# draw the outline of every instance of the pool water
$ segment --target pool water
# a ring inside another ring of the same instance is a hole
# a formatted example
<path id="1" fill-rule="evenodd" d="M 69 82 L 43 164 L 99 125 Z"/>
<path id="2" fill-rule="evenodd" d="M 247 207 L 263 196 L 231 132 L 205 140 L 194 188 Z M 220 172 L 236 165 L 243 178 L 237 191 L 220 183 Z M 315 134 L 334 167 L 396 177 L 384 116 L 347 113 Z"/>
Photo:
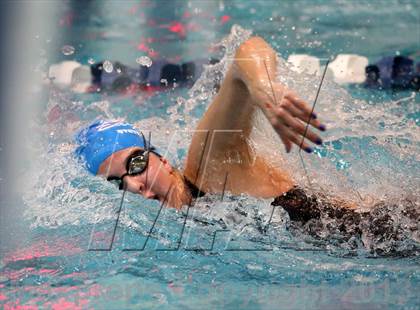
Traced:
<path id="1" fill-rule="evenodd" d="M 51 28 L 37 38 L 49 53 L 43 55 L 39 68 L 44 71 L 53 63 L 73 59 L 85 64 L 93 61 L 114 60 L 134 66 L 137 57 L 166 58 L 179 62 L 193 60 L 208 55 L 221 58 L 221 62 L 208 68 L 192 89 L 176 88 L 157 93 L 151 92 L 127 95 L 107 93 L 77 94 L 50 85 L 40 92 L 40 112 L 33 117 L 32 130 L 26 141 L 34 156 L 16 174 L 23 185 L 9 206 L 23 213 L 19 220 L 2 228 L 0 303 L 4 309 L 219 309 L 418 309 L 420 305 L 420 246 L 419 223 L 405 215 L 408 208 L 419 208 L 419 94 L 410 91 L 394 93 L 369 90 L 355 86 L 337 86 L 329 77 L 325 80 L 315 109 L 329 129 L 323 136 L 325 143 L 311 155 L 299 154 L 296 149 L 286 159 L 288 168 L 303 187 L 332 193 L 362 204 L 377 200 L 386 200 L 393 208 L 380 215 L 393 227 L 393 236 L 373 237 L 367 227 L 360 238 L 341 236 L 337 231 L 338 223 L 324 218 L 320 230 L 311 235 L 309 227 L 295 227 L 282 209 L 273 209 L 269 200 L 245 197 L 206 195 L 190 210 L 161 209 L 159 204 L 128 193 L 124 196 L 110 184 L 87 174 L 72 157 L 73 136 L 77 129 L 97 118 L 121 118 L 133 123 L 147 133 L 151 130 L 153 143 L 164 152 L 175 166 L 182 167 L 192 130 L 214 94 L 214 82 L 222 77 L 236 47 L 252 33 L 264 37 L 284 58 L 293 53 L 305 53 L 325 59 L 341 53 L 358 53 L 374 61 L 385 55 L 410 55 L 419 61 L 418 3 L 414 1 L 347 2 L 343 1 L 220 1 L 112 1 L 65 2 L 57 6 Z M 284 61 L 280 61 L 278 79 L 294 89 L 309 102 L 313 102 L 321 77 L 295 73 Z M 264 149 L 275 166 L 284 154 L 283 147 L 258 114 L 252 140 L 257 151 Z M 68 56 L 61 53 L 64 45 L 73 46 L 74 52 Z M 61 111 L 51 118 L 53 108 Z M 117 222 L 117 212 L 121 206 L 121 213 Z"/>

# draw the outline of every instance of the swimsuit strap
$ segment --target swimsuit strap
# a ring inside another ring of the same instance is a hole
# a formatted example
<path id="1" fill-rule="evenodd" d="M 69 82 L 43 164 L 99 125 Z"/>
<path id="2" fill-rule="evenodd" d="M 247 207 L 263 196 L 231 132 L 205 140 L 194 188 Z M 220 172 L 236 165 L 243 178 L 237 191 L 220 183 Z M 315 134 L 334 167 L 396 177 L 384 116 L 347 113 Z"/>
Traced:
<path id="1" fill-rule="evenodd" d="M 204 196 L 206 193 L 202 191 L 195 185 L 191 182 L 185 177 L 184 176 L 185 183 L 190 191 L 193 198 L 196 198 Z"/>

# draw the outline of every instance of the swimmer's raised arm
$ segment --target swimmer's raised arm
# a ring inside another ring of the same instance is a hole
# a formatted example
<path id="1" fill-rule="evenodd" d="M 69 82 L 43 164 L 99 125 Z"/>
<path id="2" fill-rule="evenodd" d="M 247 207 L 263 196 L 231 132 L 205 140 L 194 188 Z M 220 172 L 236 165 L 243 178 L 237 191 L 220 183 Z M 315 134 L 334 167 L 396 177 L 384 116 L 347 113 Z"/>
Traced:
<path id="1" fill-rule="evenodd" d="M 293 143 L 300 146 L 305 129 L 306 123 L 310 118 L 310 124 L 322 130 L 322 126 L 318 120 L 311 116 L 311 108 L 295 94 L 280 83 L 275 82 L 277 59 L 275 51 L 262 39 L 258 37 L 252 37 L 243 43 L 238 49 L 232 64 L 225 76 L 218 93 L 197 126 L 197 131 L 194 135 L 189 150 L 184 174 L 201 188 L 206 191 L 219 191 L 223 186 L 224 176 L 228 171 L 230 180 L 235 180 L 236 184 L 229 184 L 228 189 L 234 192 L 243 192 L 256 196 L 271 196 L 290 187 L 292 183 L 291 179 L 282 171 L 277 173 L 270 170 L 269 164 L 260 156 L 254 156 L 248 139 L 252 129 L 253 114 L 258 108 L 262 109 L 267 118 L 282 140 L 288 152 Z M 307 139 L 318 144 L 322 143 L 320 137 L 309 129 L 306 134 Z M 312 151 L 308 143 L 304 142 L 301 146 L 308 152 Z M 206 175 L 202 174 L 204 168 L 202 158 L 206 165 Z M 266 175 L 276 176 L 270 178 Z"/>
<path id="2" fill-rule="evenodd" d="M 289 150 L 292 143 L 298 144 L 303 132 L 305 118 L 310 116 L 309 107 L 281 84 L 273 81 L 276 71 L 276 54 L 266 42 L 259 38 L 252 38 L 241 45 L 236 54 L 233 63 L 227 72 L 218 93 L 199 123 L 188 152 L 185 170 L 182 172 L 175 168 L 131 125 L 123 122 L 98 120 L 78 132 L 76 140 L 78 146 L 74 153 L 92 174 L 104 176 L 107 180 L 116 182 L 118 188 L 142 195 L 147 198 L 156 199 L 172 207 L 179 208 L 190 203 L 192 198 L 203 193 L 222 193 L 226 190 L 235 195 L 244 193 L 256 197 L 270 198 L 281 197 L 277 199 L 289 214 L 299 213 L 302 208 L 314 209 L 317 205 L 306 203 L 314 200 L 302 192 L 284 167 L 274 166 L 267 160 L 267 154 L 262 151 L 254 151 L 249 138 L 252 129 L 253 114 L 257 109 L 261 108 Z M 316 142 L 319 138 L 314 132 L 309 132 L 308 137 L 310 141 Z M 311 124 L 321 129 L 320 123 L 312 117 Z M 337 200 L 337 205 L 346 206 L 341 201 Z M 307 201 L 302 206 L 300 201 Z"/>
<path id="3" fill-rule="evenodd" d="M 309 152 L 313 151 L 305 141 L 301 146 L 303 136 L 305 132 L 306 123 L 309 121 L 312 126 L 325 131 L 325 127 L 316 119 L 316 115 L 311 113 L 311 107 L 301 99 L 292 91 L 288 89 L 283 84 L 276 82 L 277 70 L 277 57 L 276 53 L 269 44 L 259 37 L 253 37 L 242 44 L 237 50 L 233 67 L 233 73 L 235 78 L 243 82 L 246 86 L 253 103 L 261 108 L 273 127 L 279 135 L 285 146 L 288 153 L 294 143 Z M 321 140 L 319 136 L 309 129 L 304 137 L 317 144 L 321 144 Z"/>
<path id="4" fill-rule="evenodd" d="M 277 71 L 277 57 L 276 53 L 269 44 L 259 37 L 252 37 L 240 45 L 237 51 L 232 65 L 228 71 L 217 96 L 200 122 L 198 129 L 205 129 L 209 130 L 216 129 L 242 129 L 247 136 L 252 126 L 251 121 L 251 116 L 256 107 L 260 107 L 273 127 L 279 135 L 285 146 L 288 153 L 294 143 L 309 152 L 312 150 L 307 142 L 301 144 L 307 122 L 309 121 L 311 125 L 321 130 L 326 130 L 324 126 L 317 120 L 315 115 L 311 115 L 311 107 L 293 92 L 280 83 L 276 82 Z M 310 129 L 306 133 L 307 139 L 317 144 L 321 143 L 321 138 Z"/>

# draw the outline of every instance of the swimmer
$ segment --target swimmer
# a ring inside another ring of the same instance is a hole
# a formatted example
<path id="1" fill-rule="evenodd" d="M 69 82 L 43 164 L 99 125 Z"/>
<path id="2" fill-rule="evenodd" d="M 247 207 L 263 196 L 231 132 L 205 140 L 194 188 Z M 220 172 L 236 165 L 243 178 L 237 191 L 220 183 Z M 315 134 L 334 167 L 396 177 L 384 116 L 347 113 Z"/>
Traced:
<path id="1" fill-rule="evenodd" d="M 297 185 L 292 176 L 282 169 L 272 167 L 263 154 L 254 155 L 249 140 L 252 127 L 252 116 L 258 109 L 262 110 L 266 118 L 281 139 L 288 154 L 293 147 L 298 147 L 310 154 L 313 150 L 312 144 L 321 145 L 320 130 L 325 132 L 326 128 L 315 114 L 311 112 L 311 107 L 295 93 L 284 85 L 274 81 L 277 65 L 276 53 L 261 37 L 252 37 L 240 45 L 236 52 L 234 61 L 229 68 L 216 96 L 199 122 L 191 142 L 183 171 L 176 169 L 136 130 L 129 124 L 113 121 L 97 121 L 78 133 L 77 140 L 79 145 L 75 152 L 92 174 L 101 176 L 117 184 L 119 189 L 142 195 L 146 198 L 159 200 L 167 206 L 179 209 L 205 193 L 222 193 L 226 190 L 235 195 L 243 193 L 254 197 L 273 198 L 273 205 L 281 206 L 289 213 L 290 219 L 304 223 L 313 218 L 319 218 L 321 208 L 329 210 L 339 217 L 347 216 L 357 207 L 352 204 L 336 198 L 324 204 L 318 196 L 309 195 Z M 215 134 L 222 129 L 234 132 L 231 136 Z M 238 158 L 234 161 L 231 160 L 233 150 Z M 305 130 L 308 119 L 310 126 Z M 203 157 L 207 166 L 204 170 Z M 212 147 L 211 151 L 209 145 L 210 139 Z"/>
<path id="2" fill-rule="evenodd" d="M 415 64 L 413 60 L 408 57 L 402 56 L 388 56 L 380 59 L 380 60 L 373 64 L 368 65 L 365 69 L 366 80 L 363 86 L 370 88 L 384 89 L 401 90 L 413 90 L 420 91 L 420 63 Z"/>

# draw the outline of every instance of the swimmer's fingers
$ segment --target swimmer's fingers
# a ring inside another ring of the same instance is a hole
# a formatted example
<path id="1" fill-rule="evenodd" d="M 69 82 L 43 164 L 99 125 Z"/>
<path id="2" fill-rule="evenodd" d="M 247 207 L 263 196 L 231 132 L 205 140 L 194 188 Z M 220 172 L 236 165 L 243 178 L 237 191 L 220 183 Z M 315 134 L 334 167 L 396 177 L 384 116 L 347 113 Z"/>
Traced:
<path id="1" fill-rule="evenodd" d="M 310 116 L 311 114 L 311 108 L 308 103 L 307 103 L 298 96 L 293 92 L 291 91 L 287 91 L 284 96 L 284 99 L 287 99 L 294 103 L 296 106 L 297 107 L 307 115 Z"/>
<path id="2" fill-rule="evenodd" d="M 276 108 L 272 103 L 266 101 L 265 106 L 268 112 L 267 116 L 271 124 L 276 131 L 283 143 L 285 147 L 287 153 L 291 152 L 292 144 L 285 133 L 287 129 L 287 128 L 283 123 L 282 121 L 278 119 L 278 117 L 275 112 Z"/>
<path id="3" fill-rule="evenodd" d="M 300 145 L 303 138 L 306 138 L 314 143 L 318 145 L 322 144 L 321 138 L 312 131 L 306 128 L 306 124 L 301 121 L 297 118 L 293 117 L 287 109 L 283 106 L 279 106 L 274 111 L 277 117 L 287 126 L 289 130 L 293 131 L 293 133 L 298 135 L 300 140 L 299 143 L 293 143 Z"/>
<path id="4" fill-rule="evenodd" d="M 298 108 L 291 101 L 287 99 L 284 99 L 280 106 L 281 106 L 290 112 L 292 116 L 297 118 L 304 122 L 306 124 L 308 123 L 314 127 L 319 129 L 323 127 L 320 121 L 313 116 L 309 115 Z"/>
<path id="5" fill-rule="evenodd" d="M 271 123 L 274 129 L 277 133 L 282 141 L 285 147 L 287 153 L 289 153 L 290 152 L 292 148 L 292 144 L 289 138 L 288 137 L 293 133 L 289 132 L 289 131 L 285 125 L 274 117 L 271 121 Z"/>
<path id="6" fill-rule="evenodd" d="M 292 147 L 292 143 L 297 145 L 303 149 L 308 152 L 312 152 L 312 149 L 304 140 L 302 144 L 302 138 L 299 137 L 294 131 L 294 130 L 277 117 L 273 117 L 271 121 L 272 126 L 280 137 L 282 141 L 286 148 L 286 152 L 289 153 Z"/>
<path id="7" fill-rule="evenodd" d="M 289 139 L 288 139 L 286 135 L 282 134 L 281 136 L 280 134 L 280 139 L 281 139 L 285 147 L 287 153 L 289 153 L 290 152 L 292 148 L 292 144 Z"/>
<path id="8" fill-rule="evenodd" d="M 312 113 L 312 109 L 305 101 L 300 98 L 294 93 L 292 91 L 288 91 L 285 95 L 283 101 L 287 100 L 294 104 L 292 105 L 301 112 L 300 113 L 296 113 L 296 116 L 300 118 L 302 121 L 307 122 L 310 120 L 310 124 L 315 127 L 323 131 L 325 131 L 325 125 L 321 124 L 318 119 L 317 121 L 316 118 L 316 114 Z"/>

